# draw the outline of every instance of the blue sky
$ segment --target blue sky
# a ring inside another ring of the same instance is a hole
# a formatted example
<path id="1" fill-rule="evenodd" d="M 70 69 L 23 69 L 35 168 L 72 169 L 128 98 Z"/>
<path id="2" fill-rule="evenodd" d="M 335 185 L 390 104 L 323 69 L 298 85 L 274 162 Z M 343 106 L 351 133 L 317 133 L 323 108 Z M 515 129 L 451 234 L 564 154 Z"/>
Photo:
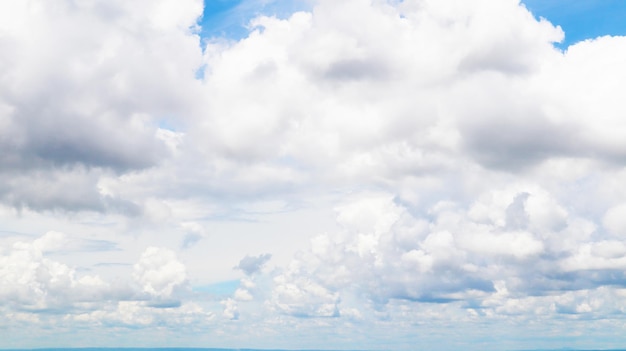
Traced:
<path id="1" fill-rule="evenodd" d="M 560 0 L 524 0 L 523 2 L 537 17 L 544 17 L 556 25 L 560 25 L 565 33 L 565 40 L 558 46 L 563 49 L 576 42 L 601 36 L 608 35 L 626 35 L 626 2 L 619 0 L 578 0 L 574 1 Z"/>
<path id="2" fill-rule="evenodd" d="M 555 45 L 563 50 L 568 46 L 579 41 L 605 35 L 626 35 L 626 2 L 619 0 L 578 0 L 574 1 L 562 0 L 525 0 L 521 2 L 536 16 L 545 18 L 562 28 L 566 34 L 563 42 Z M 223 37 L 231 39 L 239 39 L 246 36 L 247 30 L 246 26 L 251 19 L 260 14 L 272 16 L 284 17 L 293 12 L 310 8 L 310 3 L 303 0 L 205 0 L 205 6 L 201 23 L 202 27 L 202 36 L 207 38 L 216 37 Z"/>
<path id="3" fill-rule="evenodd" d="M 248 24 L 250 20 L 259 15 L 274 16 L 281 18 L 287 17 L 293 12 L 310 8 L 310 3 L 306 0 L 205 0 L 205 5 L 202 19 L 200 23 L 202 27 L 201 35 L 205 38 L 217 38 L 240 39 L 246 36 L 248 32 Z"/>
<path id="4" fill-rule="evenodd" d="M 435 351 L 469 350 L 612 349 L 626 345 L 626 139 L 624 1 L 527 1 L 524 6 L 515 1 L 455 0 L 228 0 L 72 1 L 0 1 L 0 348 L 85 347 L 209 347 L 218 348 L 415 350 L 416 345 Z M 561 34 L 565 30 L 566 42 L 553 46 Z M 246 27 L 253 18 L 259 31 Z"/>

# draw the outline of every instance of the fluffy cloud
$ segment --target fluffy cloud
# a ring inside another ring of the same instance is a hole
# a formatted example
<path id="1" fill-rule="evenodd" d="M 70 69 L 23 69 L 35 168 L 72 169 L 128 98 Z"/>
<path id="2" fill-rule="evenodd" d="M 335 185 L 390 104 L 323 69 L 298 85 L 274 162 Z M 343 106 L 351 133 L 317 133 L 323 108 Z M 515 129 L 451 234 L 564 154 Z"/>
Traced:
<path id="1" fill-rule="evenodd" d="M 52 232 L 39 239 L 3 246 L 0 255 L 0 295 L 3 314 L 27 324 L 61 310 L 68 323 L 131 327 L 190 325 L 221 317 L 220 335 L 282 334 L 289 324 L 324 334 L 324 326 L 351 333 L 357 324 L 371 331 L 393 329 L 393 337 L 424 323 L 447 327 L 470 323 L 546 321 L 558 333 L 561 320 L 604 320 L 612 329 L 624 315 L 625 230 L 624 107 L 620 89 L 624 78 L 624 37 L 603 37 L 578 43 L 561 52 L 552 45 L 563 38 L 561 29 L 535 17 L 516 0 L 314 1 L 311 9 L 282 18 L 259 16 L 251 22 L 249 36 L 237 41 L 211 40 L 201 43 L 196 22 L 201 13 L 202 1 L 114 1 L 86 3 L 31 1 L 0 4 L 0 188 L 0 216 L 23 232 L 38 232 L 23 223 L 35 217 L 39 226 L 64 225 L 87 240 L 105 237 L 122 253 L 115 256 L 129 271 L 116 271 L 129 278 L 117 285 L 52 256 L 56 247 L 69 247 L 63 236 Z M 335 207 L 335 227 L 322 229 L 289 260 L 296 246 L 275 237 L 301 237 L 324 222 Z M 222 281 L 234 282 L 232 292 L 218 298 L 189 287 Z M 244 256 L 248 252 L 272 252 L 256 256 Z M 81 262 L 78 252 L 66 256 Z M 271 256 L 274 267 L 264 269 Z"/>
<path id="2" fill-rule="evenodd" d="M 339 295 L 330 291 L 326 288 L 307 279 L 301 279 L 294 281 L 290 281 L 281 276 L 276 279 L 276 286 L 274 290 L 274 304 L 280 312 L 299 317 L 335 317 L 339 315 L 338 305 L 339 299 Z"/>
<path id="3" fill-rule="evenodd" d="M 31 242 L 16 242 L 8 252 L 3 252 L 0 256 L 0 295 L 3 301 L 2 307 L 12 309 L 30 311 L 35 313 L 50 310 L 64 310 L 79 307 L 80 303 L 96 303 L 113 295 L 109 286 L 97 276 L 84 275 L 79 277 L 74 269 L 60 262 L 45 257 L 45 253 L 62 247 L 66 242 L 64 234 L 56 232 L 51 232 Z"/>
<path id="4" fill-rule="evenodd" d="M 202 1 L 174 2 L 170 1 L 125 3 L 121 2 L 100 2 L 86 3 L 25 1 L 20 3 L 0 5 L 3 60 L 0 95 L 0 141 L 3 186 L 0 195 L 5 202 L 41 209 L 55 208 L 103 210 L 104 205 L 96 186 L 99 176 L 107 170 L 120 172 L 154 166 L 167 154 L 167 148 L 157 136 L 159 124 L 171 117 L 188 114 L 188 97 L 193 91 L 195 70 L 201 63 L 199 37 L 191 32 L 202 6 Z M 21 183 L 34 181 L 47 189 L 33 189 L 34 194 L 24 193 Z M 63 180 L 67 177 L 75 179 L 82 194 L 72 195 L 74 188 Z M 153 84 L 153 77 L 158 75 L 161 83 Z"/>
<path id="5" fill-rule="evenodd" d="M 619 237 L 622 237 L 626 232 L 626 220 L 623 218 L 626 218 L 626 204 L 619 204 L 619 205 L 609 208 L 605 214 L 603 218 L 603 224 L 610 233 Z"/>
<path id="6" fill-rule="evenodd" d="M 236 320 L 239 318 L 239 313 L 237 303 L 236 301 L 230 298 L 227 299 L 220 302 L 224 307 L 223 316 L 227 318 L 227 319 Z"/>
<path id="7" fill-rule="evenodd" d="M 361 306 L 388 305 L 391 300 L 449 303 L 462 301 L 465 307 L 475 308 L 482 313 L 530 313 L 548 300 L 558 308 L 542 310 L 541 314 L 590 312 L 588 304 L 560 309 L 560 304 L 576 291 L 583 293 L 610 292 L 607 297 L 621 290 L 610 287 L 621 283 L 625 252 L 622 241 L 592 241 L 593 226 L 589 227 L 584 220 L 570 215 L 547 193 L 537 186 L 526 185 L 523 192 L 517 192 L 520 186 L 486 193 L 467 207 L 453 203 L 439 203 L 429 210 L 427 216 L 415 216 L 388 194 L 368 194 L 337 208 L 337 220 L 343 228 L 342 232 L 322 235 L 312 239 L 310 248 L 299 255 L 286 270 L 276 277 L 272 303 L 282 312 L 297 316 L 339 316 L 342 309 L 342 297 L 353 299 L 354 293 L 368 296 Z M 611 300 L 598 299 L 595 303 L 610 304 Z M 542 208 L 533 208 L 531 204 L 542 204 Z M 517 310 L 511 304 L 522 303 Z M 538 295 L 547 297 L 540 299 L 531 298 Z"/>
<path id="8" fill-rule="evenodd" d="M 13 318 L 22 319 L 38 326 L 72 323 L 87 324 L 95 327 L 103 325 L 118 325 L 124 327 L 150 326 L 168 324 L 173 326 L 182 324 L 207 323 L 213 318 L 212 314 L 196 303 L 173 299 L 182 295 L 176 295 L 186 281 L 185 274 L 185 267 L 175 259 L 174 253 L 166 249 L 151 247 L 147 248 L 135 266 L 132 276 L 140 286 L 136 286 L 130 280 L 118 277 L 116 281 L 107 281 L 96 275 L 81 274 L 79 269 L 70 266 L 49 257 L 56 252 L 63 252 L 73 246 L 72 239 L 59 232 L 50 232 L 30 242 L 19 241 L 0 252 L 0 309 L 5 317 L 0 322 L 4 324 Z"/>
<path id="9" fill-rule="evenodd" d="M 145 250 L 137 264 L 135 264 L 133 275 L 135 279 L 141 286 L 143 291 L 158 298 L 169 298 L 177 288 L 181 287 L 186 281 L 186 273 L 185 266 L 177 260 L 174 252 L 170 250 L 156 247 L 150 247 Z"/>

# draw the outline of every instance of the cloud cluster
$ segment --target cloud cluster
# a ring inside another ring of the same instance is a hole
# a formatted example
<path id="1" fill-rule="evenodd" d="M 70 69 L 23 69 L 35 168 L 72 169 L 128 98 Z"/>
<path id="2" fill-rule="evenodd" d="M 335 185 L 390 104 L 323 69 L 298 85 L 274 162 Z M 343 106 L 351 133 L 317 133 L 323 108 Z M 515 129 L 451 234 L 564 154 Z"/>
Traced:
<path id="1" fill-rule="evenodd" d="M 37 209 L 100 210 L 116 206 L 98 188 L 98 178 L 103 174 L 127 172 L 156 165 L 168 154 L 168 148 L 158 134 L 159 126 L 173 118 L 182 120 L 189 111 L 189 96 L 195 86 L 194 71 L 202 64 L 199 37 L 192 32 L 202 7 L 202 1 L 142 1 L 129 4 L 122 2 L 98 2 L 88 3 L 25 1 L 17 3 L 2 3 L 0 23 L 2 59 L 0 99 L 0 159 L 2 184 L 0 198 L 3 202 Z M 161 83 L 153 85 L 155 76 Z"/>
<path id="2" fill-rule="evenodd" d="M 142 287 L 143 291 L 158 298 L 167 298 L 171 296 L 176 288 L 184 284 L 186 280 L 186 273 L 185 266 L 176 259 L 175 253 L 169 250 L 155 247 L 149 247 L 144 251 L 139 262 L 135 265 L 133 274 L 134 278 Z"/>
<path id="3" fill-rule="evenodd" d="M 67 308 L 75 302 L 96 302 L 106 298 L 109 292 L 108 286 L 96 276 L 86 275 L 78 278 L 74 269 L 62 263 L 46 258 L 43 253 L 57 249 L 64 244 L 64 234 L 56 232 L 51 232 L 31 242 L 18 242 L 7 252 L 2 252 L 0 259 L 0 293 L 3 307 L 34 312 Z"/>
<path id="4" fill-rule="evenodd" d="M 50 1 L 0 2 L 0 216 L 22 232 L 39 232 L 39 226 L 65 226 L 85 240 L 106 239 L 127 257 L 116 281 L 81 272 L 81 246 L 72 247 L 59 231 L 0 247 L 0 307 L 5 325 L 12 319 L 30 323 L 146 328 L 158 326 L 175 331 L 178 325 L 209 327 L 214 319 L 223 322 L 212 337 L 273 335 L 310 329 L 315 341 L 336 327 L 350 339 L 359 328 L 388 331 L 399 340 L 416 325 L 468 326 L 462 323 L 546 323 L 557 335 L 562 321 L 594 320 L 613 331 L 624 318 L 626 252 L 625 127 L 621 88 L 626 79 L 624 37 L 603 37 L 574 44 L 563 52 L 553 46 L 565 33 L 544 19 L 537 19 L 517 0 L 376 0 L 314 1 L 311 9 L 282 18 L 259 16 L 251 22 L 249 35 L 241 40 L 202 40 L 197 34 L 202 1 Z M 193 288 L 219 280 L 236 281 L 227 297 Z M 289 260 L 300 238 L 313 230 L 318 233 Z M 334 207 L 335 228 L 329 229 L 323 224 Z M 22 224 L 33 218 L 41 221 L 36 228 Z M 379 347 L 409 347 L 400 341 Z"/>
<path id="5" fill-rule="evenodd" d="M 283 312 L 294 315 L 333 316 L 331 307 L 340 312 L 340 295 L 366 294 L 368 304 L 386 305 L 391 299 L 437 303 L 462 302 L 461 307 L 488 314 L 507 315 L 507 305 L 527 300 L 548 300 L 557 307 L 565 304 L 574 291 L 579 297 L 601 292 L 622 295 L 626 252 L 622 241 L 611 235 L 597 233 L 598 229 L 590 220 L 570 214 L 541 188 L 530 184 L 519 184 L 510 188 L 486 192 L 468 207 L 452 202 L 441 202 L 429 209 L 427 215 L 416 216 L 388 194 L 369 194 L 337 209 L 337 218 L 342 227 L 342 232 L 318 236 L 312 239 L 310 249 L 300 255 L 285 271 L 275 278 L 274 301 Z M 587 306 L 579 311 L 575 308 L 555 308 L 543 312 L 569 313 L 596 313 L 596 318 L 605 315 L 604 307 L 612 305 L 617 312 L 624 307 L 616 301 L 598 301 L 594 308 Z M 300 310 L 298 306 L 306 306 L 307 311 Z M 510 313 L 523 313 L 517 309 Z"/>
<path id="6" fill-rule="evenodd" d="M 609 179 L 624 177 L 620 167 L 622 137 L 614 76 L 624 74 L 613 59 L 622 55 L 618 43 L 624 39 L 607 37 L 580 43 L 563 52 L 551 46 L 564 34 L 544 20 L 539 21 L 516 2 L 413 2 L 400 3 L 349 1 L 339 4 L 321 1 L 311 13 L 298 13 L 286 20 L 259 18 L 254 24 L 259 28 L 247 38 L 229 47 L 208 47 L 210 71 L 205 78 L 217 97 L 210 123 L 200 133 L 214 135 L 208 147 L 220 156 L 281 170 L 292 169 L 291 178 L 275 178 L 284 184 L 383 189 L 382 195 L 367 196 L 337 211 L 342 231 L 315 237 L 310 247 L 276 275 L 269 303 L 276 312 L 299 317 L 339 317 L 346 300 L 346 315 L 356 314 L 350 303 L 357 295 L 376 309 L 395 301 L 450 304 L 483 316 L 544 315 L 554 319 L 557 314 L 607 316 L 606 306 L 616 306 L 610 314 L 621 313 L 623 306 L 612 299 L 622 295 L 623 250 L 619 233 L 621 200 L 608 189 L 617 188 Z M 258 173 L 256 187 L 265 188 L 264 173 Z M 240 99 L 249 103 L 232 109 Z M 593 81 L 594 92 L 587 91 Z"/>
<path id="7" fill-rule="evenodd" d="M 131 276 L 113 281 L 106 281 L 97 275 L 81 274 L 77 269 L 49 257 L 56 252 L 61 252 L 71 245 L 71 241 L 65 234 L 58 232 L 50 232 L 30 242 L 18 241 L 11 248 L 0 252 L 0 309 L 7 318 L 30 316 L 36 320 L 53 317 L 49 323 L 61 323 L 53 316 L 62 315 L 65 319 L 80 323 L 88 323 L 96 325 L 107 323 L 133 326 L 160 323 L 165 319 L 171 319 L 168 323 L 185 324 L 198 320 L 208 321 L 212 315 L 197 304 L 190 302 L 180 303 L 180 297 L 185 295 L 185 266 L 178 261 L 172 251 L 162 248 L 150 247 L 145 250 L 135 265 Z M 8 320 L 2 320 L 3 325 Z"/>

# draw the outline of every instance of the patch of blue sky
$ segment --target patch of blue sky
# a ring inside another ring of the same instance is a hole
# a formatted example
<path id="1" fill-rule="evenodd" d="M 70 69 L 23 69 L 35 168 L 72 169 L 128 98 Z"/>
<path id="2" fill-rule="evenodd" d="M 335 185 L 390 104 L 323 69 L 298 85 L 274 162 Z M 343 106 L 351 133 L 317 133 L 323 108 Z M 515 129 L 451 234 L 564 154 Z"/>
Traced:
<path id="1" fill-rule="evenodd" d="M 218 38 L 230 40 L 239 40 L 246 37 L 250 31 L 249 26 L 250 21 L 254 18 L 262 15 L 269 16 L 274 16 L 280 18 L 286 18 L 295 12 L 310 9 L 310 5 L 308 1 L 304 0 L 204 0 L 204 12 L 200 23 L 201 29 L 200 34 L 203 39 L 213 39 Z"/>
<path id="2" fill-rule="evenodd" d="M 571 45 L 581 41 L 607 35 L 616 36 L 622 36 L 626 35 L 626 0 L 522 0 L 522 2 L 535 16 L 545 18 L 555 25 L 560 25 L 566 35 L 563 42 L 555 44 L 558 48 L 565 49 Z"/>
<path id="3" fill-rule="evenodd" d="M 198 292 L 206 293 L 218 296 L 225 296 L 232 295 L 240 285 L 240 280 L 230 280 L 228 281 L 224 281 L 202 286 L 196 286 L 192 288 L 193 291 Z"/>
<path id="4" fill-rule="evenodd" d="M 180 129 L 180 125 L 179 127 L 176 122 L 176 118 L 172 117 L 167 117 L 163 117 L 158 119 L 156 122 L 158 128 L 161 129 L 172 131 L 176 131 Z M 198 78 L 199 79 L 202 77 Z"/>

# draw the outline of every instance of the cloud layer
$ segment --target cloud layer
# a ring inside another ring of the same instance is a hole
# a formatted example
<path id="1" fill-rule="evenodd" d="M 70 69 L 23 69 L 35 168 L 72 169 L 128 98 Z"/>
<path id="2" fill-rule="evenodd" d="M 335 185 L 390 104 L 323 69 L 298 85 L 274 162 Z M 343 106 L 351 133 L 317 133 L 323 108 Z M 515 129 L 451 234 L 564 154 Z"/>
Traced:
<path id="1" fill-rule="evenodd" d="M 626 204 L 624 198 L 626 134 L 621 88 L 626 79 L 624 37 L 602 37 L 578 43 L 563 51 L 553 47 L 565 33 L 513 0 L 314 1 L 310 9 L 282 17 L 257 16 L 250 24 L 250 35 L 240 40 L 199 38 L 202 1 L 51 1 L 0 3 L 0 216 L 5 223 L 0 234 L 0 325 L 7 333 L 0 347 L 86 346 L 176 346 L 388 348 L 408 349 L 417 342 L 437 348 L 515 349 L 560 346 L 603 348 L 620 344 L 626 310 Z M 70 334 L 81 327 L 87 336 L 68 345 L 46 333 Z M 23 343 L 19 329 L 36 336 Z M 226 282 L 229 289 L 216 291 L 218 282 Z"/>

